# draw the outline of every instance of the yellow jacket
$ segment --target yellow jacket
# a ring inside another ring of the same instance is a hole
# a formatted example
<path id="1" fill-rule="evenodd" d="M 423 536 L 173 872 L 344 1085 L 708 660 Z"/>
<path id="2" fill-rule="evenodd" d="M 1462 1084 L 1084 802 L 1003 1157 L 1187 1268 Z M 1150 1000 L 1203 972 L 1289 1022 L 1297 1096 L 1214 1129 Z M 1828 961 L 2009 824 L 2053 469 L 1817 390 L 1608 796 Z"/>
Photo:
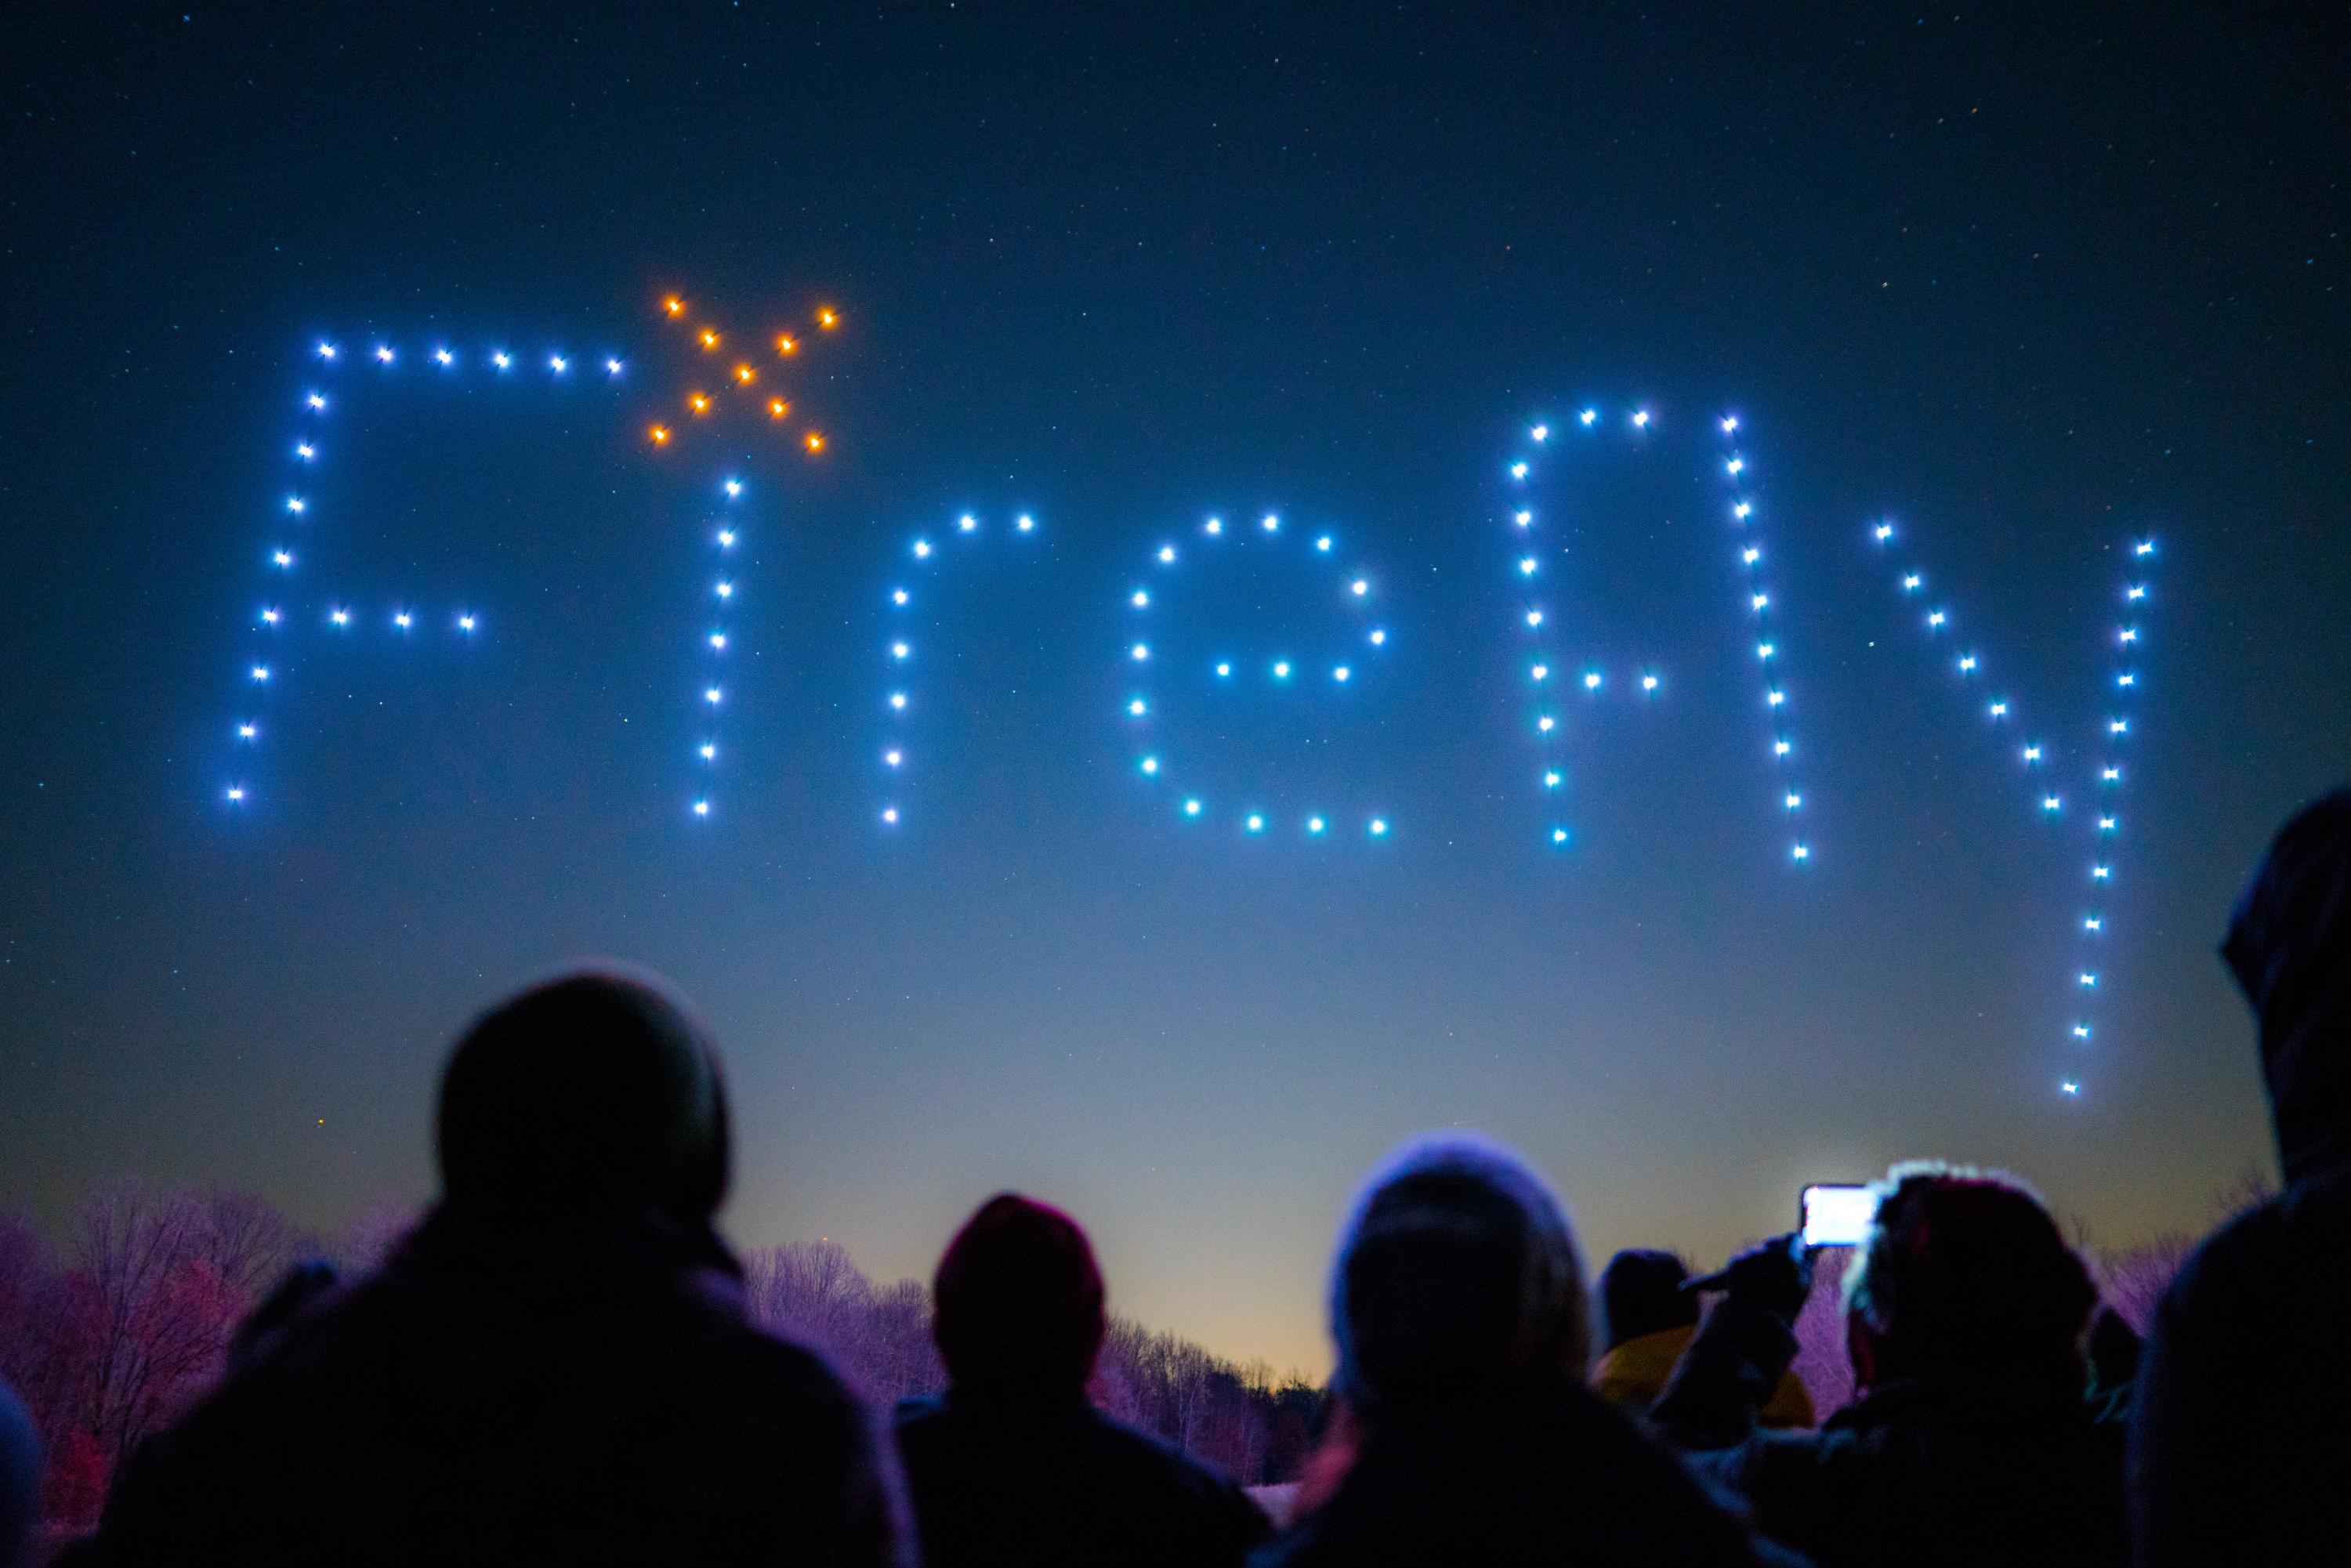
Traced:
<path id="1" fill-rule="evenodd" d="M 1592 1376 L 1593 1386 L 1604 1398 L 1635 1414 L 1646 1414 L 1662 1392 L 1695 1332 L 1695 1324 L 1673 1328 L 1628 1340 L 1605 1354 Z M 1785 1371 L 1769 1400 L 1758 1413 L 1759 1424 L 1769 1428 L 1812 1427 L 1817 1420 L 1806 1386 L 1792 1370 Z"/>

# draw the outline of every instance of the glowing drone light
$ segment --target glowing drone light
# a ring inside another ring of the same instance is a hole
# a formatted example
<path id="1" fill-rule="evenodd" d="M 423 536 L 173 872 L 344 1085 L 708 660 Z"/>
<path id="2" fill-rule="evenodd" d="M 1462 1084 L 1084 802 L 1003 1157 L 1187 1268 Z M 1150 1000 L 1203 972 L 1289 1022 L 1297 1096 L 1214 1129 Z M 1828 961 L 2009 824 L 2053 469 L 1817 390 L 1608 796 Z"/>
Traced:
<path id="1" fill-rule="evenodd" d="M 1021 514 L 1016 519 L 1016 530 L 1024 533 L 1033 531 L 1035 525 L 1033 517 L 1027 514 Z"/>
<path id="2" fill-rule="evenodd" d="M 1315 549 L 1320 552 L 1327 553 L 1331 550 L 1332 543 L 1332 538 L 1328 535 L 1318 538 L 1315 543 Z"/>
<path id="3" fill-rule="evenodd" d="M 444 346 L 434 349 L 433 356 L 436 362 L 445 369 L 454 366 L 454 353 Z"/>
<path id="4" fill-rule="evenodd" d="M 1653 674 L 1645 674 L 1641 679 L 1642 689 L 1646 692 L 1653 692 L 1657 689 L 1659 683 L 1658 677 Z"/>
<path id="5" fill-rule="evenodd" d="M 551 371 L 559 375 L 567 372 L 569 361 L 563 355 L 551 355 L 549 361 Z"/>
<path id="6" fill-rule="evenodd" d="M 243 802 L 246 792 L 242 786 L 230 786 L 224 792 L 225 800 L 232 803 Z"/>
<path id="7" fill-rule="evenodd" d="M 735 591 L 734 586 L 730 581 L 721 580 L 715 585 L 715 592 L 716 597 L 722 600 L 730 600 Z"/>
<path id="8" fill-rule="evenodd" d="M 510 368 L 512 361 L 508 354 L 501 350 L 493 353 L 492 360 L 496 368 L 502 371 Z"/>
<path id="9" fill-rule="evenodd" d="M 257 732 L 257 727 L 251 723 L 242 723 L 237 727 L 237 733 L 240 739 L 249 740 L 256 738 Z"/>
<path id="10" fill-rule="evenodd" d="M 932 552 L 932 546 L 928 540 L 917 538 L 913 545 L 913 553 L 918 559 L 927 559 Z"/>
<path id="11" fill-rule="evenodd" d="M 457 626 L 462 632 L 471 633 L 476 630 L 477 622 L 475 616 L 469 613 L 461 615 L 457 618 Z"/>
<path id="12" fill-rule="evenodd" d="M 1538 423 L 1532 427 L 1530 433 L 1531 439 L 1539 443 L 1545 441 L 1549 434 L 1549 430 L 1546 424 Z"/>
<path id="13" fill-rule="evenodd" d="M 722 550 L 731 549 L 737 541 L 737 536 L 732 529 L 719 529 L 716 535 L 716 543 Z"/>
<path id="14" fill-rule="evenodd" d="M 301 497 L 288 497 L 286 501 L 286 508 L 288 512 L 298 515 L 306 510 L 306 503 Z"/>
<path id="15" fill-rule="evenodd" d="M 1514 480 L 1523 481 L 1529 471 L 1529 465 L 1521 460 L 1511 465 L 1509 470 L 1510 477 Z"/>
<path id="16" fill-rule="evenodd" d="M 338 350 L 333 343 L 322 340 L 317 346 L 317 351 L 320 359 L 330 361 L 337 358 Z"/>
<path id="17" fill-rule="evenodd" d="M 264 609 L 261 612 L 261 618 L 265 623 L 274 625 L 277 623 L 280 618 L 280 612 L 274 607 Z"/>
<path id="18" fill-rule="evenodd" d="M 1163 564 L 1173 564 L 1176 559 L 1176 553 L 1173 545 L 1164 545 L 1157 553 L 1157 559 Z"/>
<path id="19" fill-rule="evenodd" d="M 1147 706 L 1144 699 L 1138 697 L 1130 700 L 1127 706 L 1127 711 L 1131 716 L 1138 717 L 1144 716 L 1147 712 Z"/>
<path id="20" fill-rule="evenodd" d="M 609 375 L 617 376 L 622 373 L 622 361 L 617 358 L 608 358 L 604 364 Z"/>
<path id="21" fill-rule="evenodd" d="M 737 479 L 730 477 L 724 482 L 723 488 L 729 498 L 740 497 L 744 485 Z"/>
<path id="22" fill-rule="evenodd" d="M 274 564 L 282 569 L 291 568 L 294 560 L 292 553 L 282 549 L 273 552 L 272 559 Z"/>
<path id="23" fill-rule="evenodd" d="M 1269 512 L 1261 520 L 1261 527 L 1267 533 L 1277 532 L 1280 525 L 1279 516 Z"/>
<path id="24" fill-rule="evenodd" d="M 1375 646 L 1384 645 L 1387 635 L 1385 630 L 1374 628 L 1369 634 L 1369 642 Z"/>
<path id="25" fill-rule="evenodd" d="M 1647 410 L 1644 409 L 1635 411 L 1632 417 L 1632 423 L 1635 427 L 1646 428 L 1650 422 L 1650 415 Z"/>
<path id="26" fill-rule="evenodd" d="M 1890 524 L 1880 524 L 1875 530 L 1875 536 L 1880 542 L 1891 539 L 1894 530 Z"/>
<path id="27" fill-rule="evenodd" d="M 271 674 L 270 669 L 265 665 L 256 665 L 251 668 L 250 678 L 256 683 L 266 683 L 270 679 Z"/>
<path id="28" fill-rule="evenodd" d="M 330 611 L 329 616 L 330 623 L 339 627 L 348 626 L 350 620 L 349 611 L 340 608 Z"/>
<path id="29" fill-rule="evenodd" d="M 958 519 L 959 530 L 967 533 L 976 531 L 978 526 L 977 518 L 969 514 L 964 514 Z"/>
<path id="30" fill-rule="evenodd" d="M 1580 422 L 1584 425 L 1589 427 L 1594 424 L 1598 417 L 1597 411 L 1593 409 L 1584 409 L 1579 415 Z"/>
<path id="31" fill-rule="evenodd" d="M 306 395 L 306 403 L 313 412 L 323 411 L 327 406 L 327 399 L 321 394 L 314 392 Z"/>
<path id="32" fill-rule="evenodd" d="M 374 351 L 374 357 L 381 363 L 390 365 L 395 358 L 394 352 L 388 345 L 379 345 Z"/>
<path id="33" fill-rule="evenodd" d="M 1587 672 L 1583 677 L 1583 684 L 1586 690 L 1596 690 L 1602 685 L 1602 675 L 1596 672 Z"/>
<path id="34" fill-rule="evenodd" d="M 1726 434 L 1733 433 L 1738 429 L 1739 422 L 1736 416 L 1725 416 L 1720 423 L 1722 431 Z"/>
<path id="35" fill-rule="evenodd" d="M 315 458 L 316 453 L 315 448 L 308 443 L 298 443 L 295 448 L 296 455 L 305 462 Z"/>
<path id="36" fill-rule="evenodd" d="M 1389 831 L 1389 825 L 1384 819 L 1374 818 L 1369 821 L 1367 831 L 1374 837 L 1384 836 Z"/>
<path id="37" fill-rule="evenodd" d="M 711 686 L 705 689 L 704 695 L 705 703 L 714 706 L 719 705 L 722 700 L 722 692 L 720 687 Z"/>
<path id="38" fill-rule="evenodd" d="M 397 612 L 392 618 L 395 626 L 402 630 L 410 629 L 413 624 L 413 617 L 408 612 Z"/>
<path id="39" fill-rule="evenodd" d="M 1356 597 L 1367 596 L 1369 585 L 1367 580 L 1358 579 L 1350 584 L 1350 591 Z"/>

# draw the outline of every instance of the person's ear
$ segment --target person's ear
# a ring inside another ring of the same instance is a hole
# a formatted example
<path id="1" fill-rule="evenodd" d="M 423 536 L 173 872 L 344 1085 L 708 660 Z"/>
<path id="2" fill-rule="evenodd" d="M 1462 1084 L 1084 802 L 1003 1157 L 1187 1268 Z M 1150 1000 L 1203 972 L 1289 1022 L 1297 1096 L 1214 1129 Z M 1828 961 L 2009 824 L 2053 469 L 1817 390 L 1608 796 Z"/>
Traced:
<path id="1" fill-rule="evenodd" d="M 1855 1375 L 1856 1389 L 1865 1391 L 1873 1387 L 1876 1380 L 1878 1348 L 1876 1333 L 1859 1313 L 1849 1312 L 1846 1316 L 1845 1329 L 1846 1347 Z"/>

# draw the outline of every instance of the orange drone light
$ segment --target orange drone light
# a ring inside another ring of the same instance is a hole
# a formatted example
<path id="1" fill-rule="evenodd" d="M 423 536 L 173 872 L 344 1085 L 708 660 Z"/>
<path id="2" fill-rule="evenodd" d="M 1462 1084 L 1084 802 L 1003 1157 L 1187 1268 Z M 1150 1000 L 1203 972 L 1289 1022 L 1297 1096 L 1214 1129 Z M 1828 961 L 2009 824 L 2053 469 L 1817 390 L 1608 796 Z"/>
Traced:
<path id="1" fill-rule="evenodd" d="M 828 307 L 820 308 L 817 313 L 817 319 L 821 328 L 831 329 L 837 326 L 838 318 L 833 309 Z"/>
<path id="2" fill-rule="evenodd" d="M 789 412 L 789 403 L 781 398 L 770 401 L 769 407 L 770 417 L 778 420 L 787 417 Z"/>
<path id="3" fill-rule="evenodd" d="M 656 424 L 650 428 L 650 438 L 655 445 L 664 444 L 670 438 L 670 433 L 665 427 Z"/>
<path id="4" fill-rule="evenodd" d="M 679 297 L 672 296 L 664 299 L 664 308 L 667 314 L 673 317 L 680 315 L 684 308 L 684 303 Z"/>
<path id="5" fill-rule="evenodd" d="M 705 394 L 696 392 L 689 397 L 688 403 L 693 412 L 698 415 L 706 413 L 709 407 L 709 398 Z"/>
<path id="6" fill-rule="evenodd" d="M 703 347 L 706 350 L 715 350 L 719 344 L 719 334 L 714 329 L 705 329 L 700 335 Z"/>
<path id="7" fill-rule="evenodd" d="M 735 371 L 738 383 L 747 385 L 755 379 L 756 371 L 748 363 L 737 365 Z"/>
<path id="8" fill-rule="evenodd" d="M 821 433 L 810 431 L 803 441 L 808 451 L 813 454 L 823 450 L 825 439 Z"/>
<path id="9" fill-rule="evenodd" d="M 788 334 L 778 337 L 777 345 L 779 354 L 788 356 L 797 352 L 798 345 L 795 340 Z"/>

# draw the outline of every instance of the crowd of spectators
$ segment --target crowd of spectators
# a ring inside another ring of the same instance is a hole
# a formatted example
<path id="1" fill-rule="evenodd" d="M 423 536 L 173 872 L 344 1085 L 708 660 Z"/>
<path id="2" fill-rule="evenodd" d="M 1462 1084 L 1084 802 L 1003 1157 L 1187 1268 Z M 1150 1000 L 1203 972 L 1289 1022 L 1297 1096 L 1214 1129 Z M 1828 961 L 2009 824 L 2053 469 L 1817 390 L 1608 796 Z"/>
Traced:
<path id="1" fill-rule="evenodd" d="M 452 1052 L 436 1108 L 441 1198 L 377 1269 L 348 1281 L 318 1266 L 294 1270 L 236 1332 L 222 1384 L 122 1465 L 95 1531 L 57 1552 L 71 1564 L 675 1563 L 1216 1565 L 1301 1568 L 1444 1563 L 2176 1564 L 2339 1562 L 2351 1544 L 2351 790 L 2313 804 L 2283 829 L 2236 910 L 2221 951 L 2253 1008 L 2285 1186 L 2205 1242 L 2162 1299 L 2143 1354 L 2036 1194 L 2010 1176 L 1921 1162 L 1894 1167 L 1842 1283 L 1857 1398 L 1819 1421 L 1791 1365 L 1814 1258 L 1792 1235 L 1752 1248 L 1701 1281 L 1667 1252 L 1621 1252 L 1601 1273 L 1596 1304 L 1564 1209 L 1540 1175 L 1507 1148 L 1463 1135 L 1410 1143 L 1368 1176 L 1344 1223 L 1328 1288 L 1335 1364 L 1328 1417 L 1294 1490 L 1271 1510 L 1214 1470 L 1100 1413 L 1086 1394 L 1106 1332 L 1105 1285 L 1084 1230 L 1058 1209 L 1008 1193 L 974 1213 L 937 1264 L 930 1325 L 949 1380 L 943 1397 L 904 1401 L 885 1425 L 819 1356 L 754 1324 L 740 1266 L 712 1227 L 730 1176 L 729 1120 L 717 1054 L 688 1010 L 657 983 L 614 971 L 580 971 L 526 991 L 479 1019 Z M 32 1563 L 38 1452 L 21 1405 L 0 1385 L 0 1568 Z"/>

